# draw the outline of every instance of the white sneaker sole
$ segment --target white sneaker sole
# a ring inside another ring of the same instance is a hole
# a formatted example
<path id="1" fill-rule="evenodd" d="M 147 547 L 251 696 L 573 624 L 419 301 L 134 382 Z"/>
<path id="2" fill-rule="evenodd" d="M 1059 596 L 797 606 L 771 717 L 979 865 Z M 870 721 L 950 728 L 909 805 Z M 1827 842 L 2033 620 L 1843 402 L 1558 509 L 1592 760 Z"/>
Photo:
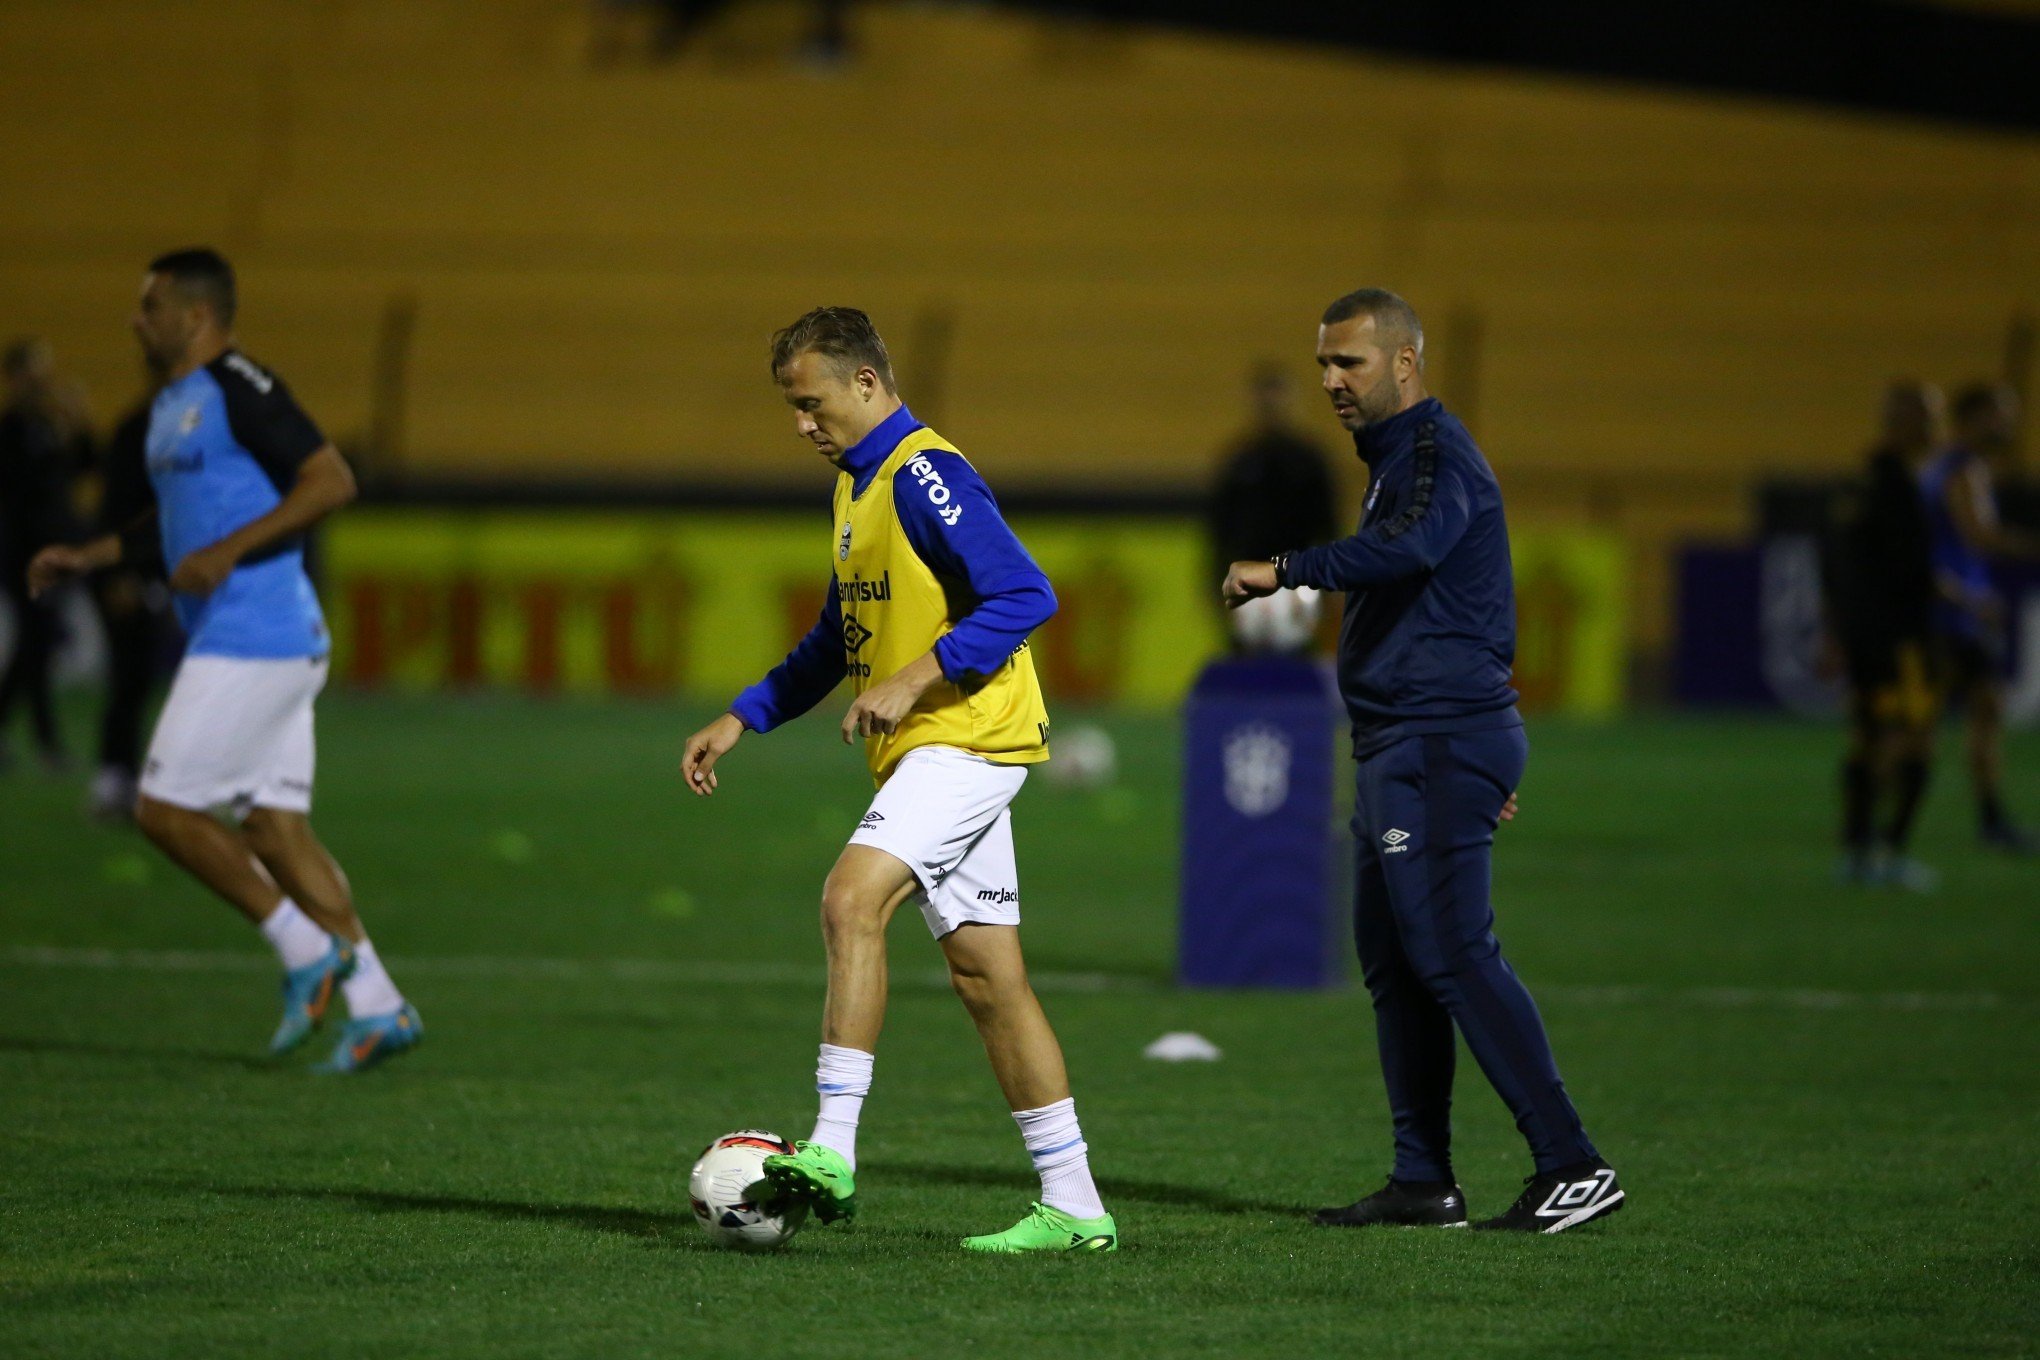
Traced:
<path id="1" fill-rule="evenodd" d="M 1538 1230 L 1545 1235 L 1554 1234 L 1585 1223 L 1619 1208 L 1625 1197 L 1625 1192 L 1618 1190 L 1612 1195 L 1594 1204 L 1578 1210 L 1548 1227 Z"/>

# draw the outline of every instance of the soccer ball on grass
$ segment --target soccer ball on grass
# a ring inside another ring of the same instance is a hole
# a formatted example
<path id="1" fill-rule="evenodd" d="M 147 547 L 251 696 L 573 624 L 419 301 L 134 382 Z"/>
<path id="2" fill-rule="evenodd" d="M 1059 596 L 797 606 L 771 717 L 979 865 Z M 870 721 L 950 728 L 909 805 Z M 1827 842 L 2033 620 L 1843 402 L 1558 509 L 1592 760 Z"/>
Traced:
<path id="1" fill-rule="evenodd" d="M 774 1132 L 746 1129 L 725 1134 L 709 1144 L 691 1170 L 689 1182 L 690 1203 L 695 1215 L 713 1244 L 738 1250 L 763 1251 L 780 1247 L 794 1236 L 806 1217 L 807 1205 L 799 1203 L 785 1204 L 754 1201 L 749 1192 L 763 1180 L 762 1162 L 771 1155 L 792 1154 L 794 1147 Z"/>

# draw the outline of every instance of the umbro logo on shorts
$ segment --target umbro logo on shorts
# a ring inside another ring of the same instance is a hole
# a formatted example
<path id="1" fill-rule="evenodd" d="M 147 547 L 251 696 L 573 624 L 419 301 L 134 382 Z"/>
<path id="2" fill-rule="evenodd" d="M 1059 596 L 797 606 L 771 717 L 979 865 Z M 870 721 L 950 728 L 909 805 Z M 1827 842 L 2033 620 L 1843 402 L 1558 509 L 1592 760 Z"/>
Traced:
<path id="1" fill-rule="evenodd" d="M 884 816 L 876 810 L 871 810 L 864 814 L 857 829 L 862 830 L 871 828 L 885 820 Z"/>
<path id="2" fill-rule="evenodd" d="M 1411 838 L 1410 834 L 1400 829 L 1392 829 L 1382 835 L 1381 840 L 1387 848 L 1385 853 L 1401 853 L 1408 849 L 1406 842 Z"/>

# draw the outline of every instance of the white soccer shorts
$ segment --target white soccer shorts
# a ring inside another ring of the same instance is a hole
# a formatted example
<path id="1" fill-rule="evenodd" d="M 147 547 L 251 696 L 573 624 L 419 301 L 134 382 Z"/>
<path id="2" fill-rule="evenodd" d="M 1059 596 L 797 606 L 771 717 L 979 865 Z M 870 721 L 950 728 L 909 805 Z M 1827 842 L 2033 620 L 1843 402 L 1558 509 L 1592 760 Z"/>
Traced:
<path id="1" fill-rule="evenodd" d="M 199 655 L 182 660 L 154 731 L 139 787 L 143 796 L 196 811 L 227 807 L 239 818 L 258 806 L 303 813 L 310 811 L 315 757 L 313 706 L 328 674 L 326 658 L 260 659 Z"/>
<path id="2" fill-rule="evenodd" d="M 1020 920 L 1017 870 L 1009 806 L 1027 777 L 1027 766 L 997 763 L 953 747 L 934 745 L 914 749 L 900 759 L 849 842 L 883 850 L 909 866 L 922 886 L 914 896 L 931 932 L 939 940 L 968 922 L 1017 926 Z"/>

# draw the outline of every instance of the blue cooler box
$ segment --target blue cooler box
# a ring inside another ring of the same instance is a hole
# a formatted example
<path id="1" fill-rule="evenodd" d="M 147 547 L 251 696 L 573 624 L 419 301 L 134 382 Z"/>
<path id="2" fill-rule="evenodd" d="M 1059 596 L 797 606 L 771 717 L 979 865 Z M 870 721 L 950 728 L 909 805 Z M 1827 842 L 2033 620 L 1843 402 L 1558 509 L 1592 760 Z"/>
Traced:
<path id="1" fill-rule="evenodd" d="M 1313 658 L 1256 655 L 1215 660 L 1200 675 L 1186 707 L 1178 977 L 1184 986 L 1322 988 L 1342 982 L 1346 954 L 1342 913 L 1333 908 L 1346 897 L 1347 838 L 1334 829 L 1334 771 L 1344 713 L 1329 668 Z"/>

